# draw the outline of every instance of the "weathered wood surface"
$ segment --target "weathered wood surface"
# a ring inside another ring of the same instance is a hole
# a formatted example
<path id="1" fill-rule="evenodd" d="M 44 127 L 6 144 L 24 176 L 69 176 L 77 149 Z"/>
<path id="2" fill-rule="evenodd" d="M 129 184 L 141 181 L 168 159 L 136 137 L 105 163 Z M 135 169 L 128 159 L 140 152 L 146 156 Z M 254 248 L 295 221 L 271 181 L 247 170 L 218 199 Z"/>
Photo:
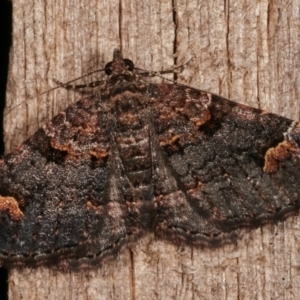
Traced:
<path id="1" fill-rule="evenodd" d="M 178 65 L 193 58 L 179 77 L 179 81 L 198 88 L 219 94 L 230 99 L 299 120 L 300 68 L 300 4 L 299 0 L 279 1 L 222 0 L 212 1 L 124 1 L 70 0 L 44 1 L 13 1 L 13 45 L 11 56 L 7 98 L 7 114 L 5 120 L 6 152 L 19 144 L 39 127 L 72 102 L 79 99 L 80 95 L 60 89 L 44 95 L 39 94 L 54 86 L 52 78 L 66 81 L 101 67 L 111 59 L 113 49 L 117 47 L 140 68 L 155 70 L 169 69 L 176 61 Z M 236 244 L 215 250 L 204 250 L 179 247 L 157 240 L 152 236 L 145 238 L 134 249 L 124 249 L 115 260 L 107 262 L 102 268 L 91 271 L 62 273 L 52 268 L 11 270 L 9 276 L 9 299 L 296 299 L 300 294 L 300 219 L 296 216 L 276 225 L 269 225 L 250 232 L 244 232 L 244 238 Z M 94 80 L 90 78 L 84 78 L 85 83 Z"/>

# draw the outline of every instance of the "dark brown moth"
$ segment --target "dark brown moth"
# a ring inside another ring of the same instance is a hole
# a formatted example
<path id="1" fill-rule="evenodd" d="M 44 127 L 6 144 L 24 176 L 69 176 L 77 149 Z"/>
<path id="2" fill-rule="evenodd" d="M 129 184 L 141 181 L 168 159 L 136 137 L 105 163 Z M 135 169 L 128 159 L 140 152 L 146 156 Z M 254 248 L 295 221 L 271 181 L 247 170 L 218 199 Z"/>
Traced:
<path id="1" fill-rule="evenodd" d="M 219 246 L 239 238 L 239 228 L 253 228 L 265 223 L 278 221 L 290 214 L 298 211 L 300 202 L 300 127 L 298 123 L 280 116 L 242 105 L 206 92 L 177 84 L 150 84 L 145 79 L 146 73 L 136 69 L 130 60 L 122 58 L 120 51 L 116 49 L 113 55 L 113 60 L 106 65 L 107 80 L 101 83 L 96 95 L 84 98 L 69 107 L 41 128 L 17 149 L 3 158 L 0 163 L 0 261 L 2 265 L 36 265 L 67 261 L 75 263 L 101 262 L 102 258 L 117 252 L 121 247 L 132 243 L 147 233 L 153 232 L 157 238 L 165 239 L 171 242 L 203 247 Z"/>

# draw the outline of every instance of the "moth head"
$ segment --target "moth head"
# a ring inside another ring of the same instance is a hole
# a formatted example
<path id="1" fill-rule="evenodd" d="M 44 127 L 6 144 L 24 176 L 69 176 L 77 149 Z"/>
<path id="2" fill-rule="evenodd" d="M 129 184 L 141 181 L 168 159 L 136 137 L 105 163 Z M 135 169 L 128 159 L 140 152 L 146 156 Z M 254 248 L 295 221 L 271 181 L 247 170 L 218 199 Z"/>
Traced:
<path id="1" fill-rule="evenodd" d="M 129 59 L 123 59 L 122 55 L 119 49 L 115 49 L 113 53 L 113 59 L 112 61 L 107 63 L 104 68 L 105 72 L 108 76 L 117 76 L 132 75 L 132 71 L 134 70 L 134 66 L 133 62 Z"/>

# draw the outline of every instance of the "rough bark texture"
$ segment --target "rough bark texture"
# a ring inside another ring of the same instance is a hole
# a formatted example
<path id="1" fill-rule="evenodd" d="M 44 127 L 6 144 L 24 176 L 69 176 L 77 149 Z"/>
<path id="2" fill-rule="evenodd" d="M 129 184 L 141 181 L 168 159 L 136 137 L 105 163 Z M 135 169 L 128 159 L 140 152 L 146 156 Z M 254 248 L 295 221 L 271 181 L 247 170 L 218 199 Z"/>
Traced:
<path id="1" fill-rule="evenodd" d="M 179 77 L 179 81 L 201 89 L 216 93 L 230 99 L 299 120 L 300 70 L 299 38 L 300 30 L 300 4 L 298 0 L 284 1 L 175 1 L 113 1 L 79 0 L 59 1 L 14 1 L 13 46 L 11 53 L 10 72 L 8 88 L 5 130 L 7 152 L 19 144 L 49 119 L 81 96 L 61 89 L 43 95 L 39 95 L 53 86 L 52 78 L 66 81 L 101 67 L 111 59 L 113 48 L 120 47 L 125 57 L 131 58 L 139 68 L 155 70 L 167 69 L 175 63 L 180 64 L 192 59 Z M 11 270 L 9 277 L 9 299 L 220 299 L 296 299 L 300 293 L 299 217 L 295 216 L 277 225 L 269 225 L 250 232 L 244 232 L 244 238 L 234 245 L 215 250 L 182 248 L 157 240 L 152 236 L 145 238 L 134 248 L 122 251 L 116 260 L 107 262 L 101 269 L 76 273 L 71 271 L 63 273 L 47 268 Z M 88 77 L 83 80 L 90 83 L 94 78 Z"/>

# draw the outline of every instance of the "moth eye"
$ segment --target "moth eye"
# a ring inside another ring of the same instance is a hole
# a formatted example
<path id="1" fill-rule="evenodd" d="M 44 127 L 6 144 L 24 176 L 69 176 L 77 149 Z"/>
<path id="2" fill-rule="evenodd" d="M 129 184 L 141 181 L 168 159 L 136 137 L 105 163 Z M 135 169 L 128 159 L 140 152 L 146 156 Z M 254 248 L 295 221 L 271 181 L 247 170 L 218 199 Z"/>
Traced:
<path id="1" fill-rule="evenodd" d="M 111 75 L 112 74 L 111 65 L 112 67 L 112 62 L 108 62 L 105 66 L 104 71 L 105 69 L 105 73 L 108 75 Z"/>
<path id="2" fill-rule="evenodd" d="M 125 59 L 123 60 L 125 64 L 128 68 L 128 70 L 132 71 L 134 68 L 134 63 L 129 59 Z"/>

